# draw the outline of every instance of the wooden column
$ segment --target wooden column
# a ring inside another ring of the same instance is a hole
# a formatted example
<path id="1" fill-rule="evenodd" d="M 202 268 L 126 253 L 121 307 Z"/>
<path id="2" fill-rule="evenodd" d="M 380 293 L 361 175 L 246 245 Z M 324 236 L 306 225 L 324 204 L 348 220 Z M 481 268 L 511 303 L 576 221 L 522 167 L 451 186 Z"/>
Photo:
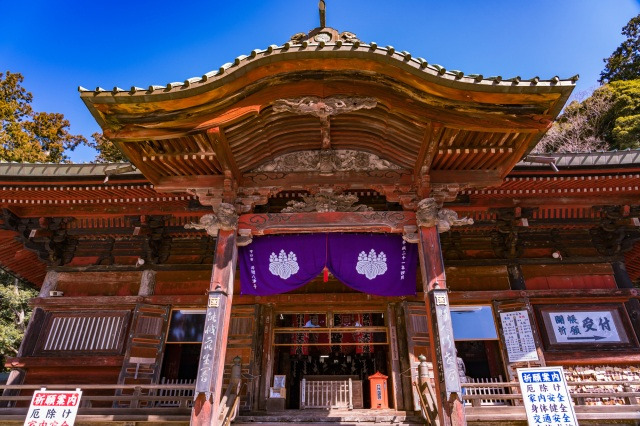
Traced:
<path id="1" fill-rule="evenodd" d="M 38 297 L 50 297 L 50 291 L 56 290 L 59 275 L 57 271 L 49 270 L 46 275 L 40 290 Z"/>
<path id="2" fill-rule="evenodd" d="M 231 312 L 234 278 L 237 259 L 236 231 L 237 221 L 237 216 L 233 219 L 232 206 L 225 205 L 216 215 L 210 215 L 208 219 L 213 218 L 214 226 L 218 229 L 212 274 L 210 285 L 203 339 L 195 391 L 196 398 L 191 416 L 191 425 L 204 426 L 216 426 L 220 409 L 219 405 L 222 395 L 222 387 L 226 350 Z M 214 231 L 209 223 L 204 227 L 210 235 Z M 228 217 L 221 217 L 226 213 Z M 224 209 L 230 210 L 225 213 Z"/>
<path id="3" fill-rule="evenodd" d="M 400 366 L 398 340 L 398 328 L 396 318 L 396 304 L 390 303 L 387 308 L 388 327 L 390 336 L 391 372 L 391 384 L 390 389 L 392 389 L 390 397 L 393 403 L 393 407 L 397 410 L 404 409 L 404 403 L 401 377 L 402 373 Z"/>
<path id="4" fill-rule="evenodd" d="M 623 260 L 611 262 L 611 264 L 614 274 L 615 281 L 618 288 L 634 288 L 633 284 L 628 274 Z M 640 301 L 635 298 L 630 298 L 625 304 L 627 311 L 637 337 L 640 339 Z"/>
<path id="5" fill-rule="evenodd" d="M 461 397 L 459 377 L 453 377 L 451 367 L 445 369 L 446 365 L 451 365 L 451 353 L 454 357 L 453 362 L 456 368 L 457 375 L 457 363 L 455 357 L 455 345 L 452 352 L 450 346 L 454 344 L 447 294 L 439 294 L 446 289 L 446 279 L 438 229 L 437 208 L 433 199 L 426 199 L 420 202 L 416 216 L 419 232 L 419 244 L 420 266 L 422 276 L 430 340 L 430 352 L 432 365 L 435 370 L 434 379 L 437 394 L 439 425 L 444 426 L 455 426 L 466 425 L 464 406 Z M 443 350 L 446 346 L 450 350 Z"/>
<path id="6" fill-rule="evenodd" d="M 156 277 L 156 271 L 150 270 L 144 270 L 141 276 L 140 285 L 138 293 L 139 296 L 150 296 L 154 295 L 155 291 Z"/>
<path id="7" fill-rule="evenodd" d="M 509 279 L 510 287 L 513 290 L 526 290 L 526 286 L 524 278 L 522 272 L 522 270 L 519 264 L 508 264 L 507 267 Z"/>

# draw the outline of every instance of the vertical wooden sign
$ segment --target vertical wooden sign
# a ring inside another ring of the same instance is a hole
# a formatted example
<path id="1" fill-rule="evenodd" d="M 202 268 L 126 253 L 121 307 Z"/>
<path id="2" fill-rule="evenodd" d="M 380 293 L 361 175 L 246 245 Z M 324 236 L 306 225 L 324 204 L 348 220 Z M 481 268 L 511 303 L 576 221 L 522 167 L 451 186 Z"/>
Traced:
<path id="1" fill-rule="evenodd" d="M 438 353 L 438 357 L 437 361 L 439 365 L 440 381 L 445 383 L 445 389 L 447 396 L 452 393 L 461 394 L 461 388 L 457 364 L 457 356 L 454 339 L 448 298 L 447 289 L 435 289 L 430 292 L 430 297 L 432 297 L 432 307 L 437 327 L 438 332 L 436 349 Z"/>
<path id="2" fill-rule="evenodd" d="M 215 391 L 217 381 L 223 379 L 216 374 L 212 374 L 217 346 L 225 344 L 218 334 L 221 329 L 221 323 L 224 319 L 227 306 L 226 300 L 227 294 L 221 291 L 210 291 L 209 293 L 202 342 L 195 392 L 196 396 L 200 393 L 204 393 L 207 401 Z"/>

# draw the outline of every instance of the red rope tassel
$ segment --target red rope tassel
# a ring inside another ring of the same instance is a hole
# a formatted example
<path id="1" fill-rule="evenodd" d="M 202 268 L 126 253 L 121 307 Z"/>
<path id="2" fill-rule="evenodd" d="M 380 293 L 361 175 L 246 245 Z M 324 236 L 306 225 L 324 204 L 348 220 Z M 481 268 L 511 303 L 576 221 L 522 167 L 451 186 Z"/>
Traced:
<path id="1" fill-rule="evenodd" d="M 324 283 L 327 283 L 328 281 L 329 272 L 327 267 L 325 266 L 323 270 L 323 279 Z"/>

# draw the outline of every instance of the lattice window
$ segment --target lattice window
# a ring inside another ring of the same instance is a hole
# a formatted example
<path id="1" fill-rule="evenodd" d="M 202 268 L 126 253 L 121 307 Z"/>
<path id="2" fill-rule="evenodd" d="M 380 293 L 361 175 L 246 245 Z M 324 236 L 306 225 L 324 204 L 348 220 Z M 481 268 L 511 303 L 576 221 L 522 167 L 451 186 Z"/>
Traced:
<path id="1" fill-rule="evenodd" d="M 61 352 L 84 352 L 112 354 L 117 354 L 121 353 L 130 316 L 130 311 L 120 311 L 98 312 L 87 312 L 63 313 L 50 312 L 47 317 L 36 352 L 42 353 Z"/>

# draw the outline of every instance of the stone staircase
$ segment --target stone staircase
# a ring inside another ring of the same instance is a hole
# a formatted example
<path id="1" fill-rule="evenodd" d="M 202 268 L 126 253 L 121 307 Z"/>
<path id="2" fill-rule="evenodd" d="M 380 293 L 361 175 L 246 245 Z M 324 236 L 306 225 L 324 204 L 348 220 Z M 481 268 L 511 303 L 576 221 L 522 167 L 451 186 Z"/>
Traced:
<path id="1" fill-rule="evenodd" d="M 260 412 L 242 413 L 234 420 L 233 425 L 271 425 L 294 424 L 308 426 L 349 425 L 359 426 L 370 425 L 395 425 L 399 426 L 412 425 L 424 425 L 425 421 L 418 413 L 401 411 L 387 410 L 344 410 L 291 410 L 272 412 Z"/>

